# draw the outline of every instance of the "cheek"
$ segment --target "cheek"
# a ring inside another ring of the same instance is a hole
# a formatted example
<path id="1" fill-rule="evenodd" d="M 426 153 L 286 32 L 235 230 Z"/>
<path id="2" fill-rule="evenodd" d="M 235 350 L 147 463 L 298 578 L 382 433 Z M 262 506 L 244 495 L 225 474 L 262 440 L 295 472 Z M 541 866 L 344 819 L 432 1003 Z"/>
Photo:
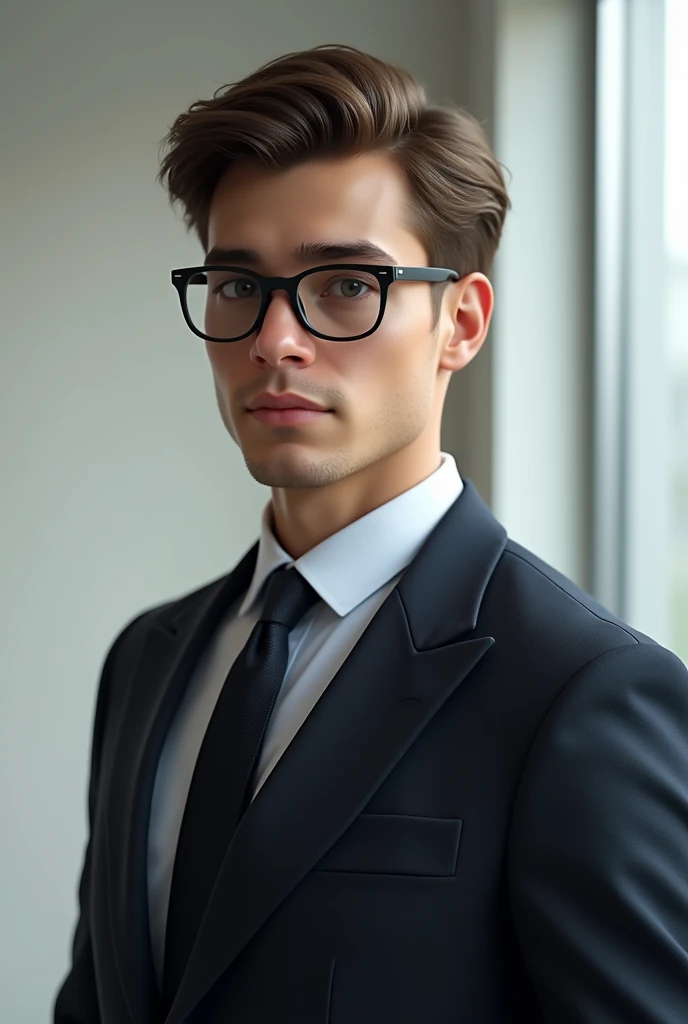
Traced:
<path id="1" fill-rule="evenodd" d="M 361 348 L 361 376 L 375 376 L 380 386 L 397 391 L 417 388 L 420 379 L 429 373 L 429 356 L 433 355 L 434 347 L 431 316 L 424 307 L 410 306 L 390 310 L 390 316 L 386 317 L 377 332 L 360 342 Z"/>
<path id="2" fill-rule="evenodd" d="M 390 330 L 386 325 L 368 338 L 352 344 L 350 349 L 330 361 L 330 368 L 350 399 L 350 408 L 359 426 L 366 431 L 377 429 L 375 425 L 402 417 L 407 420 L 410 410 L 423 416 L 433 395 L 433 365 L 428 355 L 432 339 L 421 331 L 414 331 L 407 323 L 405 331 Z"/>
<path id="3" fill-rule="evenodd" d="M 237 441 L 237 427 L 235 423 L 240 415 L 241 399 L 247 397 L 246 374 L 241 365 L 249 359 L 245 354 L 243 360 L 240 354 L 228 350 L 238 346 L 227 346 L 221 349 L 215 345 L 213 350 L 208 348 L 208 356 L 212 370 L 215 394 L 218 407 L 224 424 L 232 437 Z"/>
<path id="4" fill-rule="evenodd" d="M 207 343 L 206 348 L 217 388 L 225 395 L 230 396 L 233 389 L 242 384 L 242 365 L 247 361 L 247 353 L 239 350 L 239 343 L 221 346 L 213 343 Z"/>

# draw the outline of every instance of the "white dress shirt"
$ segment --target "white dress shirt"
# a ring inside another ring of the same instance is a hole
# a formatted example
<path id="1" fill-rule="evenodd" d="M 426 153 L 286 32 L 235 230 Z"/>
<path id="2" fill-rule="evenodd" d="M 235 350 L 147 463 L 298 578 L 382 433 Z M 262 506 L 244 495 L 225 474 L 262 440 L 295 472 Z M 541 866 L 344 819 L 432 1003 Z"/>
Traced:
<path id="1" fill-rule="evenodd" d="M 435 527 L 464 489 L 454 458 L 441 452 L 441 466 L 425 480 L 337 532 L 294 561 L 279 544 L 272 531 L 271 502 L 264 509 L 257 561 L 250 588 L 231 608 L 199 660 L 167 736 L 159 762 L 153 794 L 148 846 L 148 884 L 150 927 L 154 964 L 161 984 L 164 956 L 164 941 L 173 865 L 182 818 L 199 749 L 227 673 L 259 618 L 265 581 L 280 565 L 295 566 L 321 598 L 290 633 L 288 668 L 268 725 L 256 775 L 254 797 L 387 596 Z"/>

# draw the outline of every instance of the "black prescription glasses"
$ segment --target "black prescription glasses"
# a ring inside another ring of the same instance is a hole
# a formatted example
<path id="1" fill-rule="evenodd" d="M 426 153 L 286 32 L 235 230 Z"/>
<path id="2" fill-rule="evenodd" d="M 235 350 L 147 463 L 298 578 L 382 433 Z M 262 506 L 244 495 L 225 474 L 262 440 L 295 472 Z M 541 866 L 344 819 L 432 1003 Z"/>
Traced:
<path id="1" fill-rule="evenodd" d="M 320 339 L 343 342 L 360 340 L 376 331 L 383 319 L 390 285 L 396 282 L 419 282 L 442 283 L 459 280 L 459 274 L 452 270 L 429 267 L 407 267 L 364 264 L 333 264 L 313 268 L 291 277 L 268 277 L 242 268 L 223 265 L 210 265 L 172 270 L 171 280 L 178 293 L 185 322 L 194 333 L 207 341 L 224 342 L 240 341 L 261 329 L 273 292 L 280 289 L 286 292 L 295 315 L 304 328 Z"/>

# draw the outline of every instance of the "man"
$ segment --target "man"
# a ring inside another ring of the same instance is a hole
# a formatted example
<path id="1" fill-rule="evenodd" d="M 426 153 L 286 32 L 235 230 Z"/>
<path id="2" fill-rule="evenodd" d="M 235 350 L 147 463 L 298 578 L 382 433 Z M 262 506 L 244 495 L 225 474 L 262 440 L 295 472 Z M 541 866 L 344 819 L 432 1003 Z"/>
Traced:
<path id="1" fill-rule="evenodd" d="M 632 1024 L 688 1021 L 688 674 L 675 656 L 610 613 L 558 572 L 512 541 L 440 445 L 441 414 L 449 379 L 469 363 L 485 341 L 494 304 L 488 273 L 508 206 L 502 173 L 478 125 L 462 111 L 432 108 L 409 74 L 348 47 L 326 47 L 281 58 L 177 118 L 160 175 L 202 242 L 205 264 L 171 273 L 188 326 L 206 342 L 221 416 L 254 478 L 272 489 L 258 542 L 229 575 L 135 618 L 115 640 L 103 667 L 95 719 L 89 799 L 90 824 L 71 970 L 56 999 L 55 1024 L 257 1024 L 455 1024 Z"/>

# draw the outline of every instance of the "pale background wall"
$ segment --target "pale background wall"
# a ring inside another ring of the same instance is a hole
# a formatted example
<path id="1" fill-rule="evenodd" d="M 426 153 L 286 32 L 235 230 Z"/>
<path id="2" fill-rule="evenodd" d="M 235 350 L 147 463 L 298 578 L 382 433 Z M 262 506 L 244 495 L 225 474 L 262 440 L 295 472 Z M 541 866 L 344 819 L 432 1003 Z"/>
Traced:
<path id="1" fill-rule="evenodd" d="M 566 272 L 586 288 L 582 259 L 588 228 L 569 216 L 585 187 L 585 155 L 577 158 L 552 99 L 538 98 L 533 66 L 523 80 L 519 33 L 538 3 L 503 0 L 398 0 L 394 6 L 351 0 L 344 6 L 320 0 L 271 0 L 250 4 L 210 0 L 192 6 L 180 0 L 25 0 L 0 15 L 0 197 L 2 337 L 0 348 L 2 499 L 0 538 L 0 641 L 3 653 L 0 788 L 0 1019 L 25 1024 L 47 1019 L 55 990 L 66 968 L 76 909 L 75 890 L 85 839 L 85 790 L 95 687 L 104 655 L 117 632 L 138 611 L 225 573 L 253 540 L 267 492 L 252 481 L 220 423 L 202 343 L 186 332 L 168 274 L 201 254 L 155 184 L 158 142 L 175 116 L 191 102 L 287 50 L 334 41 L 351 43 L 408 66 L 424 80 L 435 97 L 461 101 L 486 122 L 514 175 L 515 211 L 496 279 L 503 275 L 504 294 L 493 342 L 452 389 L 444 442 L 514 535 L 564 570 L 585 582 L 587 501 L 584 459 L 586 408 L 585 355 L 572 355 L 568 344 L 581 329 L 580 314 L 557 336 L 558 315 L 573 310 L 572 296 L 561 286 Z M 545 35 L 538 35 L 537 58 L 547 56 L 547 88 L 560 89 L 574 121 L 587 100 L 577 87 L 578 59 L 588 45 L 586 3 L 551 0 L 574 34 L 562 36 L 559 18 L 548 24 L 553 42 L 569 54 L 561 78 Z M 519 130 L 519 87 L 548 121 L 538 141 L 566 146 L 542 173 L 565 176 L 548 201 L 555 218 L 528 243 L 530 214 L 541 193 L 525 178 L 534 139 Z M 570 233 L 573 248 L 560 268 L 550 265 L 551 305 L 535 336 L 523 320 L 521 295 L 528 260 L 561 230 Z"/>
<path id="2" fill-rule="evenodd" d="M 594 336 L 593 300 L 594 164 L 595 4 L 584 1 L 516 0 L 505 7 L 497 29 L 495 146 L 512 173 L 511 197 L 513 205 L 504 232 L 495 283 L 500 305 L 493 341 L 493 509 L 514 537 L 584 585 L 589 585 L 592 413 L 591 390 Z"/>

